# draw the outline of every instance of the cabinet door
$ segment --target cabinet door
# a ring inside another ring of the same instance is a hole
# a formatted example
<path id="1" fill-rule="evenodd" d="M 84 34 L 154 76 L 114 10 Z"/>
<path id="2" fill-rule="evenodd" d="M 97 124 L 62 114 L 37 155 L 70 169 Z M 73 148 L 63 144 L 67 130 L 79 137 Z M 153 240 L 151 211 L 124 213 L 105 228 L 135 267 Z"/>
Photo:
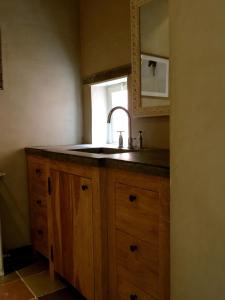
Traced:
<path id="1" fill-rule="evenodd" d="M 92 195 L 91 180 L 86 178 L 79 178 L 80 183 L 77 192 L 79 196 L 75 201 L 74 218 L 74 256 L 75 286 L 81 293 L 86 299 L 90 300 L 94 299 L 94 278 L 93 255 L 93 234 L 92 211 Z"/>
<path id="2" fill-rule="evenodd" d="M 94 290 L 93 286 L 94 282 L 93 267 L 93 249 L 92 216 L 92 197 L 91 180 L 89 179 L 60 171 L 52 170 L 51 172 L 52 184 L 52 194 L 53 234 L 54 269 L 58 273 L 74 286 L 89 300 L 93 299 Z"/>

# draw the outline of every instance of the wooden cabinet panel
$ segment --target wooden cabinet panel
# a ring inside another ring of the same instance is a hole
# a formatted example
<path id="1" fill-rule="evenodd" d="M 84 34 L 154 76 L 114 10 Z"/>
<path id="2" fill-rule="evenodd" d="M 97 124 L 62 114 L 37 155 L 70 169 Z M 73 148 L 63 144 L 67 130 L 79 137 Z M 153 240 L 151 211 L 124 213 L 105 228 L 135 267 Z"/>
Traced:
<path id="1" fill-rule="evenodd" d="M 52 188 L 53 233 L 54 257 L 54 267 L 56 272 L 66 279 L 80 291 L 86 298 L 91 300 L 94 296 L 93 263 L 93 251 L 92 247 L 93 243 L 92 220 L 92 199 L 91 180 L 67 173 L 54 170 L 51 170 Z"/>
<path id="2" fill-rule="evenodd" d="M 116 225 L 117 228 L 124 231 L 136 236 L 140 239 L 150 242 L 155 242 L 155 239 L 157 239 L 159 231 L 159 215 L 160 211 L 159 206 L 159 194 L 155 191 L 148 190 L 135 187 L 119 183 L 117 183 L 115 187 L 116 191 L 115 199 L 116 203 L 115 211 Z"/>
<path id="3" fill-rule="evenodd" d="M 39 213 L 39 211 L 34 211 L 36 212 L 32 212 L 32 221 L 31 226 L 32 240 L 34 249 L 42 254 L 47 257 L 48 255 L 48 243 L 47 216 L 42 214 L 43 213 Z"/>
<path id="4" fill-rule="evenodd" d="M 82 294 L 88 299 L 94 299 L 94 288 L 93 251 L 93 235 L 92 212 L 92 187 L 91 180 L 86 178 L 80 178 L 80 183 L 77 192 L 80 195 L 75 203 L 74 212 L 74 263 L 75 281 L 75 285 Z"/>
<path id="5" fill-rule="evenodd" d="M 133 285 L 127 281 L 121 276 L 118 276 L 118 295 L 117 299 L 120 300 L 156 300 L 156 299 L 145 293 L 134 285 Z"/>
<path id="6" fill-rule="evenodd" d="M 32 194 L 34 194 L 46 197 L 47 195 L 48 197 L 48 167 L 46 163 L 45 162 L 41 162 L 41 160 L 35 159 L 34 159 L 30 161 L 29 166 L 29 171 L 30 185 L 32 190 Z"/>
<path id="7" fill-rule="evenodd" d="M 73 215 L 74 189 L 74 185 L 76 177 L 68 174 L 56 171 L 51 171 L 52 187 L 52 199 L 53 221 L 53 232 L 54 262 L 54 268 L 56 272 L 66 279 L 71 283 L 74 283 L 73 260 Z"/>
<path id="8" fill-rule="evenodd" d="M 34 194 L 32 195 L 31 196 L 31 202 L 32 210 L 37 210 L 42 211 L 42 214 L 45 214 L 47 217 L 47 201 L 46 197 L 41 196 L 41 195 Z"/>
<path id="9" fill-rule="evenodd" d="M 158 275 L 159 262 L 158 251 L 158 238 L 154 243 L 150 243 L 140 240 L 136 237 L 130 235 L 119 230 L 116 230 L 116 246 L 117 260 L 118 264 L 125 266 L 131 273 L 135 273 L 135 269 L 140 270 L 146 274 L 151 273 Z"/>
<path id="10" fill-rule="evenodd" d="M 31 235 L 33 248 L 44 256 L 48 257 L 48 251 L 49 253 L 48 244 L 48 229 L 47 212 L 48 190 L 48 167 L 46 161 L 39 157 L 27 156 L 28 179 L 29 193 L 30 205 L 31 227 Z"/>
<path id="11" fill-rule="evenodd" d="M 123 265 L 121 265 L 117 263 L 117 268 L 118 276 L 120 276 L 124 278 L 133 285 L 135 285 L 142 291 L 156 299 L 160 299 L 158 297 L 158 291 L 159 287 L 158 282 L 158 275 L 150 272 L 145 268 L 143 269 L 142 270 L 140 266 L 135 266 L 134 264 L 133 268 L 129 268 Z"/>
<path id="12" fill-rule="evenodd" d="M 120 170 L 114 170 L 108 171 L 108 192 L 107 194 L 109 203 L 108 210 L 109 219 L 108 224 L 109 256 L 109 300 L 119 299 L 124 300 L 136 299 L 149 300 L 169 300 L 170 296 L 169 285 L 170 287 L 169 274 L 169 179 L 165 178 Z"/>
<path id="13" fill-rule="evenodd" d="M 158 247 L 157 243 L 154 248 L 148 243 L 142 241 L 128 235 L 117 230 L 116 235 L 117 238 L 116 243 L 116 259 L 117 269 L 118 275 L 122 277 L 150 295 L 157 299 L 158 299 L 159 282 L 158 265 Z"/>

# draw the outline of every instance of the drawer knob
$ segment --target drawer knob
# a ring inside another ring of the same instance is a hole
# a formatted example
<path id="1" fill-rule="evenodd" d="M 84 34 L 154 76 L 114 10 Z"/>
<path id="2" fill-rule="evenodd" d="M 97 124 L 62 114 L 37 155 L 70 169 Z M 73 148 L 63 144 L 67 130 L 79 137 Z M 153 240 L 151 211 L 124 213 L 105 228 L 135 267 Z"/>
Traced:
<path id="1" fill-rule="evenodd" d="M 132 252 L 136 252 L 138 250 L 138 246 L 136 245 L 130 245 L 130 251 Z"/>
<path id="2" fill-rule="evenodd" d="M 88 186 L 86 185 L 82 185 L 81 187 L 83 191 L 87 190 L 88 188 Z"/>
<path id="3" fill-rule="evenodd" d="M 41 169 L 36 168 L 38 169 L 35 170 L 35 173 L 39 176 L 41 176 Z"/>
<path id="4" fill-rule="evenodd" d="M 42 201 L 41 200 L 37 200 L 36 203 L 39 205 L 41 205 Z"/>
<path id="5" fill-rule="evenodd" d="M 133 202 L 138 198 L 134 195 L 130 195 L 129 197 L 129 201 L 132 202 Z"/>
<path id="6" fill-rule="evenodd" d="M 137 295 L 130 295 L 130 300 L 137 300 L 138 299 Z"/>
<path id="7" fill-rule="evenodd" d="M 37 230 L 37 232 L 39 235 L 43 235 L 43 231 L 41 230 Z"/>

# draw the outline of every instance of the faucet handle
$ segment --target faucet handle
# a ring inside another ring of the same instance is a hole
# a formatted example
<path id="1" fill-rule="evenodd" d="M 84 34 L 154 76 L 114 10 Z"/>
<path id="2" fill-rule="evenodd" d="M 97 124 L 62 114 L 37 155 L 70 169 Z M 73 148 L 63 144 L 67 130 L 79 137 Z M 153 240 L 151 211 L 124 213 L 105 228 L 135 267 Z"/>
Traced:
<path id="1" fill-rule="evenodd" d="M 125 131 L 116 131 L 120 133 L 119 136 L 119 148 L 123 148 L 123 138 L 122 133 Z"/>
<path id="2" fill-rule="evenodd" d="M 134 145 L 133 144 L 134 138 L 130 137 L 128 139 L 128 148 L 130 149 L 134 149 Z"/>
<path id="3" fill-rule="evenodd" d="M 142 132 L 140 129 L 139 134 L 139 149 L 142 149 L 143 147 L 143 139 Z"/>

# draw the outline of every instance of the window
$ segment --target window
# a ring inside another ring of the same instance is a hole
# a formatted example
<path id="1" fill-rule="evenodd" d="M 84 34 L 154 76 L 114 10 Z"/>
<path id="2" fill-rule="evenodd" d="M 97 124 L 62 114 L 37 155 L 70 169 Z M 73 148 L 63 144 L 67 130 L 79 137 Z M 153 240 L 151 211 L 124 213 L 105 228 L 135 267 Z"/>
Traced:
<path id="1" fill-rule="evenodd" d="M 118 141 L 119 135 L 118 131 L 123 131 L 124 146 L 127 146 L 128 134 L 128 118 L 126 113 L 122 110 L 118 110 L 114 111 L 110 124 L 107 124 L 107 118 L 109 111 L 113 108 L 117 106 L 121 106 L 128 109 L 128 99 L 127 82 L 127 78 L 123 78 L 109 81 L 91 86 L 92 104 L 92 144 L 113 144 L 118 145 Z"/>

